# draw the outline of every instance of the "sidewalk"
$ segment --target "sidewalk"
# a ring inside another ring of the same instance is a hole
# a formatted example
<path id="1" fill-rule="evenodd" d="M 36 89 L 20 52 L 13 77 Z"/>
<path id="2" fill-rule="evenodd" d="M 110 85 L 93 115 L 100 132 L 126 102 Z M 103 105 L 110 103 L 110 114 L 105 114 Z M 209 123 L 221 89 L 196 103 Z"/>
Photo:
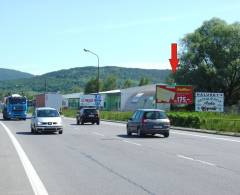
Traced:
<path id="1" fill-rule="evenodd" d="M 227 136 L 240 137 L 240 133 L 226 132 L 224 132 L 213 130 L 200 129 L 190 128 L 181 127 L 171 126 L 171 129 L 176 130 L 184 131 L 193 132 L 203 133 L 212 134 L 222 135 Z M 119 121 L 109 120 L 101 119 L 102 121 L 113 122 L 126 124 L 126 122 L 124 121 Z"/>

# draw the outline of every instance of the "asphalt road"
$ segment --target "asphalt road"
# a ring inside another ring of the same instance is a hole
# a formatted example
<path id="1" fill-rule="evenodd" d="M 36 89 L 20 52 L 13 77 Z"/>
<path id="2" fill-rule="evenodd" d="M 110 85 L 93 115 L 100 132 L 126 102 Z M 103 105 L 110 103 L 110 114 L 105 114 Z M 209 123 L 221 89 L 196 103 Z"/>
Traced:
<path id="1" fill-rule="evenodd" d="M 36 194 L 63 195 L 114 194 L 135 195 L 148 194 L 170 194 L 203 195 L 223 194 L 240 195 L 240 138 L 177 131 L 171 130 L 169 139 L 158 136 L 150 136 L 142 138 L 135 136 L 126 136 L 125 124 L 103 122 L 99 125 L 76 125 L 74 119 L 64 118 L 64 131 L 62 135 L 54 134 L 31 135 L 30 130 L 30 120 L 24 121 L 0 121 L 0 195 L 26 195 Z"/>

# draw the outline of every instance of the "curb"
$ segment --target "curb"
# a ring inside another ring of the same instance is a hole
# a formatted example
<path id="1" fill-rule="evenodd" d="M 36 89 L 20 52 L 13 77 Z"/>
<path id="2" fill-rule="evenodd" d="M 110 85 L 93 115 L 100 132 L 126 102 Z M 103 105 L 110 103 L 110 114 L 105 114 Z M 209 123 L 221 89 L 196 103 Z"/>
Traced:
<path id="1" fill-rule="evenodd" d="M 225 136 L 240 137 L 240 133 L 226 132 L 222 132 L 214 130 L 200 129 L 189 128 L 181 127 L 171 126 L 170 128 L 174 130 L 186 131 L 191 132 L 204 133 L 208 134 L 221 135 Z M 128 122 L 122 121 L 109 120 L 101 119 L 102 121 L 111 122 L 126 124 Z"/>

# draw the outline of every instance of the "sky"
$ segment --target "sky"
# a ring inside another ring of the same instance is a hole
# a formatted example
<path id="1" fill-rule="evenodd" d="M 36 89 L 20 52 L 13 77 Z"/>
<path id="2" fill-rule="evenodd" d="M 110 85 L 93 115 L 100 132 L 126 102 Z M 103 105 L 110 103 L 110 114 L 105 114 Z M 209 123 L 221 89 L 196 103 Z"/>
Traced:
<path id="1" fill-rule="evenodd" d="M 85 48 L 94 52 L 99 56 L 100 62 L 100 66 L 110 66 L 131 67 L 153 69 L 170 69 L 169 59 L 171 55 L 171 43 L 179 43 L 181 39 L 187 34 L 193 32 L 205 21 L 215 17 L 222 19 L 229 23 L 240 21 L 240 0 L 203 0 L 199 1 L 187 0 L 176 1 L 150 0 L 123 0 L 119 1 L 109 0 L 43 0 L 39 1 L 35 0 L 0 0 L 0 68 L 6 68 L 18 70 L 38 75 L 57 70 L 77 67 L 90 66 L 97 66 L 97 57 L 89 53 L 84 52 L 83 49 Z"/>

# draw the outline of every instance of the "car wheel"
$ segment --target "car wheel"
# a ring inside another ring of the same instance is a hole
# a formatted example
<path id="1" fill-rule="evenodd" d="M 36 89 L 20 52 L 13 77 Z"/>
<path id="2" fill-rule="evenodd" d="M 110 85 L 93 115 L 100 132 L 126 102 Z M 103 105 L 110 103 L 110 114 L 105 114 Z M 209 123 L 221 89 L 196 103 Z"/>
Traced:
<path id="1" fill-rule="evenodd" d="M 32 126 L 31 127 L 31 133 L 34 134 L 34 130 Z"/>
<path id="2" fill-rule="evenodd" d="M 163 133 L 164 137 L 169 137 L 169 131 L 165 132 L 164 135 Z"/>
<path id="3" fill-rule="evenodd" d="M 80 119 L 80 124 L 83 125 L 84 125 L 84 123 L 82 119 Z"/>
<path id="4" fill-rule="evenodd" d="M 78 126 L 80 123 L 80 122 L 77 118 L 76 122 Z"/>
<path id="5" fill-rule="evenodd" d="M 59 134 L 62 134 L 63 132 L 63 130 L 61 130 L 60 129 Z"/>
<path id="6" fill-rule="evenodd" d="M 127 127 L 127 135 L 130 136 L 132 135 L 132 133 L 129 129 L 129 127 Z"/>
<path id="7" fill-rule="evenodd" d="M 100 121 L 96 121 L 98 122 L 95 124 L 99 125 L 100 123 Z"/>
<path id="8" fill-rule="evenodd" d="M 143 137 L 143 133 L 142 133 L 140 128 L 137 129 L 137 134 L 139 137 Z"/>

